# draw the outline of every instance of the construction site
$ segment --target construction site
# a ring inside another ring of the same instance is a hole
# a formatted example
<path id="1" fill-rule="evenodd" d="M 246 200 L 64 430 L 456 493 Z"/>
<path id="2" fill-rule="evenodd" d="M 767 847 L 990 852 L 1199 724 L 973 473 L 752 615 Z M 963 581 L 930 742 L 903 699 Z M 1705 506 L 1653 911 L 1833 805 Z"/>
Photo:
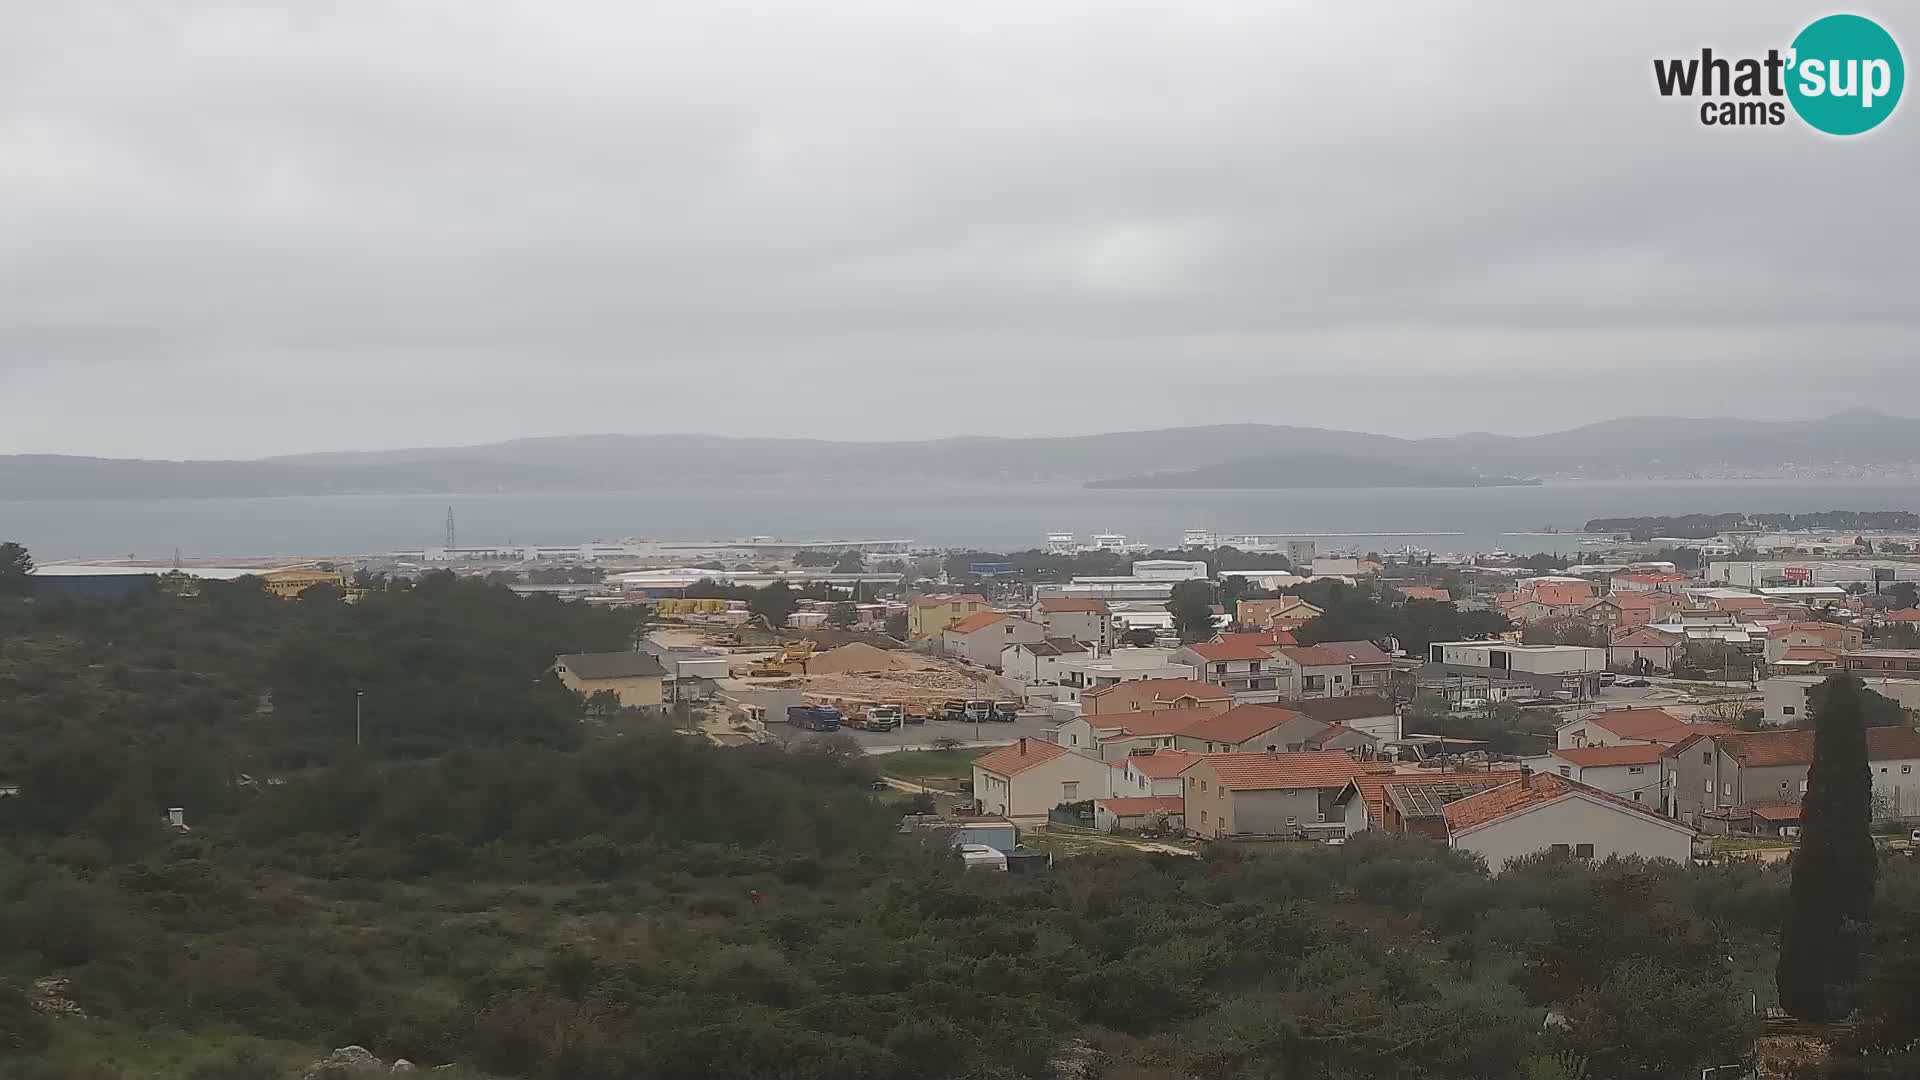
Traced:
<path id="1" fill-rule="evenodd" d="M 900 706 L 911 720 L 940 717 L 946 701 L 1017 698 L 1016 688 L 1002 685 L 991 672 L 919 650 L 879 635 L 827 631 L 770 631 L 761 625 L 731 628 L 673 627 L 657 629 L 649 636 L 660 645 L 677 652 L 698 652 L 707 660 L 726 659 L 727 676 L 714 679 L 716 692 L 707 709 L 709 731 L 719 728 L 734 737 L 751 732 L 755 724 L 783 724 L 788 705 L 827 705 L 836 708 L 851 721 L 858 721 L 872 705 Z"/>

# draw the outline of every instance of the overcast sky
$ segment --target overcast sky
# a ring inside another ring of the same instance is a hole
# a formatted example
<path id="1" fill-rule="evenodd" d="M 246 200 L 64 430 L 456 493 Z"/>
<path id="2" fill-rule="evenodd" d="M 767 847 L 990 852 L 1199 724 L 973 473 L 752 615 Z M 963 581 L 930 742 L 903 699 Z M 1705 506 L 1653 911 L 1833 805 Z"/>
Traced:
<path id="1" fill-rule="evenodd" d="M 1780 48 L 1825 8 L 1806 4 L 1309 4 L 1080 0 L 653 2 L 569 0 L 0 0 L 0 451 L 215 458 L 610 431 L 879 437 L 1072 433 L 1229 421 L 1301 423 L 1413 435 L 1478 430 L 1531 433 L 1623 414 L 1810 416 L 1857 404 L 1918 413 L 1920 101 L 1866 137 L 1829 139 L 1802 128 L 1702 128 L 1695 105 L 1654 94 L 1653 57 Z M 1885 3 L 1876 14 L 1915 57 L 1920 16 Z"/>

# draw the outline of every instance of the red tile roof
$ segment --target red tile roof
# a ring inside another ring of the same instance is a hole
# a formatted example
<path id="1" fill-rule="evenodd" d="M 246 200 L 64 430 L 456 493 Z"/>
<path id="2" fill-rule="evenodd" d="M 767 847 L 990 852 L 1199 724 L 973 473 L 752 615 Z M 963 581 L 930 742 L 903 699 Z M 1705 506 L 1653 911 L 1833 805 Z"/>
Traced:
<path id="1" fill-rule="evenodd" d="M 1570 794 L 1584 795 L 1609 805 L 1644 815 L 1655 821 L 1685 832 L 1693 831 L 1663 816 L 1650 806 L 1630 801 L 1593 787 L 1550 773 L 1534 773 L 1506 784 L 1448 804 L 1442 810 L 1450 832 L 1456 833 L 1485 825 L 1513 814 Z"/>
<path id="2" fill-rule="evenodd" d="M 1725 725 L 1710 723 L 1688 724 L 1659 708 L 1629 708 L 1604 711 L 1590 715 L 1577 722 L 1591 723 L 1611 732 L 1619 738 L 1670 744 L 1677 743 L 1695 734 L 1722 734 L 1735 730 Z"/>
<path id="3" fill-rule="evenodd" d="M 910 606 L 944 606 L 957 603 L 970 603 L 983 605 L 989 602 L 984 596 L 977 594 L 923 594 L 914 596 L 909 599 Z"/>
<path id="4" fill-rule="evenodd" d="M 1147 816 L 1157 814 L 1182 815 L 1184 810 L 1184 797 L 1175 796 L 1124 797 L 1096 800 L 1097 805 L 1117 817 L 1128 817 Z"/>
<path id="5" fill-rule="evenodd" d="M 974 760 L 973 764 L 977 767 L 1002 776 L 1012 776 L 1071 753 L 1068 749 L 1055 744 L 1029 738 L 1022 738 L 1017 743 L 993 750 Z"/>
<path id="6" fill-rule="evenodd" d="M 1388 787 L 1417 788 L 1437 788 L 1461 786 L 1494 787 L 1518 779 L 1518 771 L 1492 771 L 1481 773 L 1402 773 L 1385 766 L 1361 770 L 1352 780 L 1368 807 L 1370 822 L 1376 826 L 1383 823 Z"/>
<path id="7" fill-rule="evenodd" d="M 1133 771 L 1150 779 L 1165 779 L 1177 776 L 1196 761 L 1200 755 L 1178 750 L 1162 748 L 1150 754 L 1134 754 L 1113 764 L 1117 766 L 1131 767 Z"/>
<path id="8" fill-rule="evenodd" d="M 1184 647 L 1189 651 L 1209 662 L 1244 661 L 1264 661 L 1271 658 L 1269 652 L 1260 646 L 1250 642 L 1230 642 L 1220 641 L 1193 644 Z"/>
<path id="9" fill-rule="evenodd" d="M 1318 666 L 1337 666 L 1349 663 L 1346 651 L 1322 645 L 1299 647 L 1289 647 L 1279 650 L 1286 656 L 1302 667 Z"/>
<path id="10" fill-rule="evenodd" d="M 1719 736 L 1716 741 L 1725 752 L 1746 767 L 1811 765 L 1815 733 L 1803 729 L 1760 732 L 1736 732 Z M 1920 732 L 1904 727 L 1877 727 L 1866 730 L 1869 760 L 1920 760 Z"/>
<path id="11" fill-rule="evenodd" d="M 1592 590 L 1587 585 L 1557 584 L 1542 584 L 1533 588 L 1533 599 L 1550 606 L 1576 606 L 1584 604 L 1592 598 Z"/>
<path id="12" fill-rule="evenodd" d="M 1235 707 L 1209 716 L 1195 723 L 1182 733 L 1185 737 L 1217 742 L 1237 744 L 1302 715 L 1286 707 L 1266 704 L 1250 704 Z"/>
<path id="13" fill-rule="evenodd" d="M 1773 637 L 1787 636 L 1795 632 L 1813 634 L 1823 637 L 1844 637 L 1850 628 L 1832 623 L 1797 621 L 1789 621 L 1775 624 L 1767 628 L 1768 636 Z"/>
<path id="14" fill-rule="evenodd" d="M 1047 614 L 1064 613 L 1092 613 L 1105 614 L 1110 612 L 1105 600 L 1095 599 L 1067 598 L 1046 598 L 1038 601 L 1035 605 L 1036 610 Z"/>
<path id="15" fill-rule="evenodd" d="M 1395 587 L 1407 600 L 1429 600 L 1445 602 L 1450 602 L 1452 598 L 1449 592 L 1443 588 L 1428 586 L 1418 586 L 1409 585 Z"/>
<path id="16" fill-rule="evenodd" d="M 1755 816 L 1768 820 L 1788 822 L 1801 820 L 1802 814 L 1801 804 L 1797 802 L 1764 802 L 1745 804 L 1743 808 Z"/>
<path id="17" fill-rule="evenodd" d="M 1272 790 L 1314 788 L 1344 788 L 1359 770 L 1357 764 L 1342 750 L 1292 753 L 1239 753 L 1202 755 L 1201 761 L 1190 768 L 1205 766 L 1213 772 L 1222 786 L 1231 790 Z"/>
<path id="18" fill-rule="evenodd" d="M 967 634 L 978 631 L 1008 618 L 1004 612 L 977 612 L 961 619 L 946 628 L 949 633 Z"/>
<path id="19" fill-rule="evenodd" d="M 1271 630 L 1219 634 L 1215 639 L 1215 643 L 1228 644 L 1249 644 L 1261 647 L 1266 655 L 1270 655 L 1273 647 L 1284 645 L 1296 645 L 1297 641 L 1291 631 L 1275 629 Z"/>
<path id="20" fill-rule="evenodd" d="M 1667 751 L 1666 745 L 1656 744 L 1633 744 L 1618 746 L 1556 749 L 1549 752 L 1554 756 L 1583 768 L 1628 765 L 1644 765 L 1658 763 Z"/>
<path id="21" fill-rule="evenodd" d="M 1882 616 L 1885 621 L 1900 623 L 1920 623 L 1920 608 L 1910 608 L 1906 609 L 1899 609 L 1887 612 Z"/>

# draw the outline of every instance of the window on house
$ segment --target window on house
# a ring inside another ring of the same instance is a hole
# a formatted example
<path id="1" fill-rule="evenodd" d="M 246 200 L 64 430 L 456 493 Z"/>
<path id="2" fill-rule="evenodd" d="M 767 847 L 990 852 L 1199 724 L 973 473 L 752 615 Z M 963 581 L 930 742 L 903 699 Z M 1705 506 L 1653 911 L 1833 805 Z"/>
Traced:
<path id="1" fill-rule="evenodd" d="M 1207 824 L 1209 819 L 1208 811 L 1203 809 L 1201 812 L 1201 823 L 1203 826 Z"/>
<path id="2" fill-rule="evenodd" d="M 1558 767 L 1557 772 L 1562 776 L 1567 777 L 1571 777 L 1571 766 L 1563 765 Z"/>
<path id="3" fill-rule="evenodd" d="M 1553 844 L 1551 847 L 1551 852 L 1556 855 L 1567 855 L 1571 853 L 1571 849 L 1569 845 L 1565 844 Z"/>
<path id="4" fill-rule="evenodd" d="M 1711 794 L 1713 787 L 1711 779 L 1709 778 L 1704 780 L 1704 789 L 1706 793 Z"/>
<path id="5" fill-rule="evenodd" d="M 1723 791 L 1722 793 L 1724 797 L 1731 797 L 1731 784 L 1726 782 L 1723 786 Z"/>
<path id="6" fill-rule="evenodd" d="M 1594 856 L 1594 845 L 1590 843 L 1584 843 L 1576 845 L 1574 853 L 1577 858 L 1586 859 L 1592 859 Z"/>
<path id="7" fill-rule="evenodd" d="M 1629 766 L 1629 774 L 1640 774 L 1644 773 L 1644 766 Z"/>
<path id="8" fill-rule="evenodd" d="M 1783 706 L 1782 711 L 1783 715 L 1791 716 L 1796 714 L 1796 708 L 1792 706 Z"/>
<path id="9" fill-rule="evenodd" d="M 1807 792 L 1807 781 L 1803 779 L 1799 781 L 1799 792 L 1803 795 Z"/>
<path id="10" fill-rule="evenodd" d="M 1638 790 L 1633 792 L 1633 797 L 1634 801 L 1639 802 L 1643 801 L 1643 792 Z"/>
<path id="11" fill-rule="evenodd" d="M 1701 763 L 1704 765 L 1711 765 L 1712 761 L 1711 751 L 1703 751 L 1701 757 Z"/>
<path id="12" fill-rule="evenodd" d="M 1222 788 L 1216 790 L 1216 796 L 1220 799 L 1224 799 L 1226 789 Z"/>
<path id="13" fill-rule="evenodd" d="M 1903 764 L 1901 768 L 1902 775 L 1906 775 L 1911 773 L 1911 766 Z"/>
<path id="14" fill-rule="evenodd" d="M 1062 782 L 1062 791 L 1063 801 L 1068 802 L 1072 802 L 1077 800 L 1078 788 L 1078 782 Z"/>

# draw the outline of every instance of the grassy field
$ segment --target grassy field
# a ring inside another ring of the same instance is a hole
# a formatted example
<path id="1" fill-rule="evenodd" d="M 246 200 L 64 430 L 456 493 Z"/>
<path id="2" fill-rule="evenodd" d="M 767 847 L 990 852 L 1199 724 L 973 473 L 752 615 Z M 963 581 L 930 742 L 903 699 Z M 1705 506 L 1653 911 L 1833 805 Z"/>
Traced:
<path id="1" fill-rule="evenodd" d="M 882 774 L 900 779 L 921 782 L 948 780 L 971 779 L 971 761 L 989 751 L 978 748 L 925 751 L 905 751 L 877 756 L 871 760 Z"/>

